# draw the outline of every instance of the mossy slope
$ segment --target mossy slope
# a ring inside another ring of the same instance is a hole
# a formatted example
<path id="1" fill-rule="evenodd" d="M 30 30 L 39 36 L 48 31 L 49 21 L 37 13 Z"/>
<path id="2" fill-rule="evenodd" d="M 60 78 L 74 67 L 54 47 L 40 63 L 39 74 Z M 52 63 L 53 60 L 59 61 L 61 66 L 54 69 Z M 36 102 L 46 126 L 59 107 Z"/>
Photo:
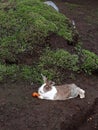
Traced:
<path id="1" fill-rule="evenodd" d="M 70 41 L 72 40 L 72 27 L 70 26 L 68 18 L 61 14 L 56 11 L 39 0 L 11 0 L 7 2 L 0 2 L 0 47 L 0 59 L 7 59 L 12 60 L 12 61 L 16 59 L 18 54 L 23 53 L 27 51 L 33 52 L 36 48 L 45 42 L 45 38 L 50 34 L 52 33 L 56 33 L 61 36 Z"/>
<path id="2" fill-rule="evenodd" d="M 94 53 L 87 50 L 81 49 L 81 52 L 78 48 L 75 54 L 71 54 L 68 52 L 62 49 L 63 50 L 52 50 L 49 48 L 44 48 L 47 47 L 47 46 L 45 42 L 45 38 L 49 35 L 53 33 L 55 33 L 63 37 L 67 40 L 72 41 L 73 31 L 71 24 L 70 26 L 70 21 L 63 15 L 57 12 L 53 9 L 44 4 L 39 0 L 11 0 L 7 2 L 4 2 L 0 1 L 0 81 L 2 81 L 7 78 L 8 79 L 16 80 L 19 79 L 27 80 L 35 82 L 41 82 L 41 73 L 45 74 L 47 76 L 51 79 L 54 78 L 58 78 L 60 82 L 65 76 L 65 70 L 68 70 L 72 72 L 81 72 L 83 71 L 87 73 L 91 74 L 91 72 L 97 69 L 98 69 L 98 56 L 94 54 Z M 28 52 L 34 55 L 35 51 L 39 51 L 39 50 L 36 49 L 40 46 L 42 46 L 42 50 L 40 50 L 40 52 L 39 59 L 36 64 L 32 64 L 32 66 L 27 66 L 25 62 L 25 65 L 15 64 L 16 59 L 17 61 L 17 56 L 20 56 L 20 54 L 28 53 Z M 11 63 L 15 63 L 9 65 L 5 64 L 5 60 L 11 61 Z"/>

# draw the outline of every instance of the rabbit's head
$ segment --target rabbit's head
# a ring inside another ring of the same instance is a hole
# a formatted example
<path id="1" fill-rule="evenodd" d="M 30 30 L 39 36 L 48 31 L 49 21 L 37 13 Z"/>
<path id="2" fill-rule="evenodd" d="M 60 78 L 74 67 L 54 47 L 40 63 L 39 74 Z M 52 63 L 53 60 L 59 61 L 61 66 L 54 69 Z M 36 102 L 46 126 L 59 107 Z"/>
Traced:
<path id="1" fill-rule="evenodd" d="M 44 82 L 44 84 L 39 88 L 38 92 L 39 94 L 43 94 L 47 92 L 52 90 L 52 88 L 55 83 L 53 81 L 49 80 L 44 76 L 41 74 Z"/>

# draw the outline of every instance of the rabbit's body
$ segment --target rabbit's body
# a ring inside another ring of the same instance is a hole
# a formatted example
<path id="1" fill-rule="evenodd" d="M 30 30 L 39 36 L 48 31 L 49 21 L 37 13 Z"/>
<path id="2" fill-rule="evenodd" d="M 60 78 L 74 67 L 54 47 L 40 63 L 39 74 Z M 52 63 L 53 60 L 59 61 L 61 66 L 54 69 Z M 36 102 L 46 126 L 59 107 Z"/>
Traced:
<path id="1" fill-rule="evenodd" d="M 42 77 L 44 78 L 44 84 L 38 89 L 38 93 L 40 94 L 39 98 L 41 99 L 54 100 L 64 100 L 77 97 L 79 94 L 80 98 L 84 98 L 85 96 L 85 91 L 82 89 L 78 87 L 74 84 L 67 84 L 58 86 L 54 86 L 54 82 L 50 81 L 47 80 L 46 77 Z"/>
<path id="2" fill-rule="evenodd" d="M 54 97 L 55 100 L 64 100 L 77 97 L 79 94 L 80 98 L 84 98 L 84 90 L 81 89 L 74 84 L 64 84 L 66 85 L 56 86 L 57 92 L 55 96 Z M 82 95 L 83 95 L 83 96 L 82 97 Z"/>

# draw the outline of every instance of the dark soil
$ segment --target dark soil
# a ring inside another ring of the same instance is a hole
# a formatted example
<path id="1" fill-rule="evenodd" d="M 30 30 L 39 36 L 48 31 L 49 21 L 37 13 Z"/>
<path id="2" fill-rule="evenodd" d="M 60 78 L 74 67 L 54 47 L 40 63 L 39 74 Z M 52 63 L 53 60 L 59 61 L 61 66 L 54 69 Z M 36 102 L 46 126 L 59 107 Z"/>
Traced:
<path id="1" fill-rule="evenodd" d="M 97 54 L 98 54 L 98 43 L 97 45 L 98 39 L 98 1 L 96 0 L 85 0 L 87 1 L 83 0 L 53 0 L 59 8 L 61 13 L 65 14 L 66 16 L 70 18 L 70 20 L 74 20 L 76 25 L 76 27 L 79 32 L 81 41 L 82 41 L 83 45 L 84 48 L 94 52 Z"/>
<path id="2" fill-rule="evenodd" d="M 75 83 L 86 91 L 86 98 L 82 99 L 81 100 L 78 96 L 77 98 L 64 101 L 56 101 L 40 100 L 31 96 L 32 92 L 37 91 L 37 90 L 40 85 L 31 85 L 27 83 L 23 82 L 16 83 L 18 82 L 11 83 L 7 81 L 6 83 L 0 84 L 0 130 L 97 130 L 98 128 L 98 75 L 93 75 L 89 76 L 82 74 L 78 74 L 75 78 L 73 75 L 72 79 L 69 79 L 64 82 L 69 83 L 73 82 Z M 83 42 L 83 47 L 92 51 L 98 54 L 98 1 L 96 0 L 53 0 L 58 6 L 60 10 L 60 12 L 66 14 L 71 20 L 75 20 L 76 25 L 77 29 L 79 32 L 81 41 Z M 73 47 L 66 44 L 66 41 L 60 37 L 54 35 L 49 38 L 51 42 L 55 41 L 54 42 L 53 46 L 51 43 L 51 45 L 54 49 L 57 48 L 62 48 L 70 50 L 72 53 Z M 97 71 L 96 74 L 98 73 Z M 66 74 L 65 75 L 67 78 Z"/>

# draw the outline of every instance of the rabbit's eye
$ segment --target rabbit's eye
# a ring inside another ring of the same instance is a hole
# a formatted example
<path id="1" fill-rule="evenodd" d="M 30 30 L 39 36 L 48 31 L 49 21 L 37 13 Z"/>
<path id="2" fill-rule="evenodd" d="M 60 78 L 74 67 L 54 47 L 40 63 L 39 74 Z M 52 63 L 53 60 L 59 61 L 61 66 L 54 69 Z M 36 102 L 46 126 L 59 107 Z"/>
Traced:
<path id="1" fill-rule="evenodd" d="M 51 87 L 47 85 L 45 87 L 46 92 L 47 91 L 51 90 Z"/>

